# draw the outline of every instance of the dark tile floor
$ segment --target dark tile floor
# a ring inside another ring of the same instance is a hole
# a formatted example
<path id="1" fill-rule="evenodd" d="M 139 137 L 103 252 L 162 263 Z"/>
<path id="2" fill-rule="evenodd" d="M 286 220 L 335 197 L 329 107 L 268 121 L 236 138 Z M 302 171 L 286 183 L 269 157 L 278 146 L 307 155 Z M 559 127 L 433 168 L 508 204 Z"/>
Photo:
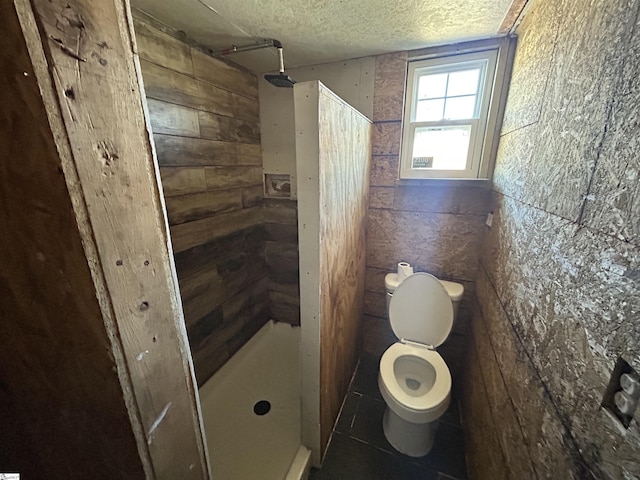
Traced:
<path id="1" fill-rule="evenodd" d="M 458 405 L 453 391 L 451 406 L 441 419 L 436 435 L 434 447 L 427 456 L 419 458 L 408 457 L 394 450 L 383 435 L 382 419 L 386 406 L 378 389 L 377 381 L 379 358 L 366 353 L 361 356 L 355 376 L 333 434 L 322 468 L 312 470 L 310 480 L 462 480 L 467 478 L 464 449 L 463 431 L 460 425 Z"/>

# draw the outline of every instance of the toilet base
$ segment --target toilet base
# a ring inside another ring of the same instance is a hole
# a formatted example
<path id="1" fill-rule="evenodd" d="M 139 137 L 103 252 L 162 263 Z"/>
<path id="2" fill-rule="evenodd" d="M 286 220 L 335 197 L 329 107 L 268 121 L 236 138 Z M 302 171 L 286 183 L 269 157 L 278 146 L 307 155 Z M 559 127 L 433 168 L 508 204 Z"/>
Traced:
<path id="1" fill-rule="evenodd" d="M 383 420 L 383 429 L 385 437 L 394 448 L 401 453 L 413 457 L 421 457 L 427 455 L 433 446 L 435 434 L 438 425 L 438 421 L 419 424 L 409 422 L 396 415 L 387 405 Z"/>

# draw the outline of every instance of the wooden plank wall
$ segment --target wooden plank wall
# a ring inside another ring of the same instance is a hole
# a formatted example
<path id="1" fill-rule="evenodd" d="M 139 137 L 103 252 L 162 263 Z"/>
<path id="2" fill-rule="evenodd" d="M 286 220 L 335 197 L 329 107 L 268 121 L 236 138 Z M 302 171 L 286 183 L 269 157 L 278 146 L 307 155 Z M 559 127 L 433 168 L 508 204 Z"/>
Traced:
<path id="1" fill-rule="evenodd" d="M 198 381 L 200 386 L 268 320 L 267 272 L 264 257 L 265 239 L 262 208 L 262 166 L 259 125 L 257 78 L 249 72 L 214 58 L 160 30 L 147 19 L 137 16 L 135 26 L 144 82 L 166 203 L 185 317 Z"/>
<path id="2" fill-rule="evenodd" d="M 463 365 L 464 335 L 470 322 L 475 279 L 482 236 L 485 229 L 484 220 L 490 208 L 490 194 L 488 183 L 441 180 L 429 183 L 398 181 L 398 169 L 408 57 L 408 51 L 376 56 L 373 110 L 374 127 L 370 184 L 369 229 L 367 260 L 367 272 L 363 329 L 364 350 L 379 356 L 397 340 L 390 327 L 386 306 L 384 279 L 386 274 L 397 269 L 398 261 L 409 261 L 416 271 L 426 271 L 442 279 L 458 282 L 464 285 L 465 290 L 453 333 L 439 349 L 452 372 L 453 381 L 457 383 Z"/>
<path id="3" fill-rule="evenodd" d="M 269 273 L 269 299 L 271 320 L 288 323 L 292 325 L 300 325 L 299 255 L 298 250 L 297 200 L 289 199 L 270 199 L 265 201 L 264 209 L 265 225 L 267 238 L 266 247 L 266 260 Z"/>

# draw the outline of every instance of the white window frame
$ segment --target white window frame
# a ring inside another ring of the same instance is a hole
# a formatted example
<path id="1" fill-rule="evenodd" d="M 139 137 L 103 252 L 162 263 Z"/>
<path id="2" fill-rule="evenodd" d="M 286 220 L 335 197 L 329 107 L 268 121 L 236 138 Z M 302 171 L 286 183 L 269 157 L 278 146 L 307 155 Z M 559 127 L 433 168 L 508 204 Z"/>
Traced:
<path id="1" fill-rule="evenodd" d="M 406 92 L 399 174 L 400 179 L 485 179 L 490 177 L 493 163 L 496 127 L 501 109 L 497 107 L 503 95 L 506 53 L 501 51 L 501 44 L 497 41 L 493 46 L 466 53 L 447 54 L 441 51 L 437 56 L 419 57 L 410 60 L 408 64 L 407 87 Z M 445 120 L 425 122 L 414 121 L 417 102 L 418 77 L 422 74 L 427 73 L 452 72 L 476 66 L 482 63 L 487 64 L 482 74 L 476 107 L 477 118 L 461 120 Z M 413 140 L 417 128 L 428 126 L 454 126 L 456 125 L 471 125 L 471 135 L 466 166 L 465 170 L 448 170 L 412 169 Z"/>

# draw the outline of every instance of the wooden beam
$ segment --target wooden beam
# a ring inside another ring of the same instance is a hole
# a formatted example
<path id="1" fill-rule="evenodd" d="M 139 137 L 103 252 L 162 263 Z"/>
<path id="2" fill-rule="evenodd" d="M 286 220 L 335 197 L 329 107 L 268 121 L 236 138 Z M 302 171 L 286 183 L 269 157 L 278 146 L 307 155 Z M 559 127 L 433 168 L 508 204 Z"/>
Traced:
<path id="1" fill-rule="evenodd" d="M 12 186 L 22 173 L 14 169 L 2 176 L 2 190 L 11 192 L 12 205 L 2 203 L 1 214 L 16 225 L 4 242 L 4 255 L 29 254 L 43 264 L 28 263 L 29 271 L 16 274 L 27 283 L 23 289 L 15 287 L 14 268 L 3 266 L 0 276 L 2 287 L 22 297 L 19 308 L 11 306 L 16 357 L 23 358 L 28 370 L 2 370 L 2 382 L 12 393 L 19 392 L 29 376 L 42 377 L 42 385 L 11 404 L 19 412 L 41 412 L 45 407 L 52 420 L 59 419 L 58 438 L 38 440 L 38 459 L 43 470 L 37 473 L 52 478 L 158 478 L 209 479 L 209 475 L 194 375 L 177 288 L 166 219 L 158 184 L 158 169 L 153 154 L 141 90 L 140 71 L 128 0 L 14 0 L 13 5 L 2 4 L 3 19 L 18 13 L 19 23 L 12 33 L 26 45 L 28 56 L 20 67 L 4 70 L 11 56 L 2 54 L 2 72 L 13 80 L 20 77 L 32 83 L 30 101 L 34 103 L 33 85 L 40 96 L 27 115 L 39 114 L 34 125 L 20 125 L 9 140 L 15 154 L 35 130 L 50 143 L 34 158 L 50 161 L 31 171 L 43 186 L 54 177 L 67 188 L 57 205 L 36 188 L 21 193 Z M 56 359 L 65 367 L 65 378 L 52 378 L 46 358 L 38 358 L 40 345 L 53 347 Z M 109 435 L 109 410 L 124 412 L 129 430 Z M 80 427 L 86 434 L 78 443 L 87 456 L 59 445 L 72 438 Z M 99 470 L 98 465 L 123 464 L 125 458 L 132 471 Z M 71 304 L 88 305 L 69 317 L 59 307 Z M 24 425 L 34 439 L 47 425 Z M 50 406 L 41 394 L 53 390 L 58 401 Z M 61 263 L 55 256 L 75 255 L 75 263 Z M 24 225 L 37 215 L 43 219 L 31 229 Z M 58 238 L 41 253 L 42 239 Z M 67 280 L 80 278 L 84 283 L 76 290 Z M 78 410 L 69 410 L 70 401 L 79 396 Z M 65 381 L 84 386 L 64 390 Z M 62 214 L 72 219 L 63 224 L 55 219 Z M 108 396 L 103 390 L 117 388 L 119 394 Z M 17 208 L 25 209 L 20 218 L 10 212 Z M 60 244 L 65 235 L 75 236 L 68 244 Z M 102 374 L 93 363 L 109 366 Z M 19 204 L 32 193 L 36 198 Z M 102 461 L 92 468 L 93 457 Z M 94 435 L 104 440 L 94 445 Z M 27 298 L 41 300 L 28 305 Z"/>
<path id="2" fill-rule="evenodd" d="M 529 1 L 530 0 L 513 0 L 507 12 L 497 33 L 501 35 L 509 34 L 516 25 Z"/>

